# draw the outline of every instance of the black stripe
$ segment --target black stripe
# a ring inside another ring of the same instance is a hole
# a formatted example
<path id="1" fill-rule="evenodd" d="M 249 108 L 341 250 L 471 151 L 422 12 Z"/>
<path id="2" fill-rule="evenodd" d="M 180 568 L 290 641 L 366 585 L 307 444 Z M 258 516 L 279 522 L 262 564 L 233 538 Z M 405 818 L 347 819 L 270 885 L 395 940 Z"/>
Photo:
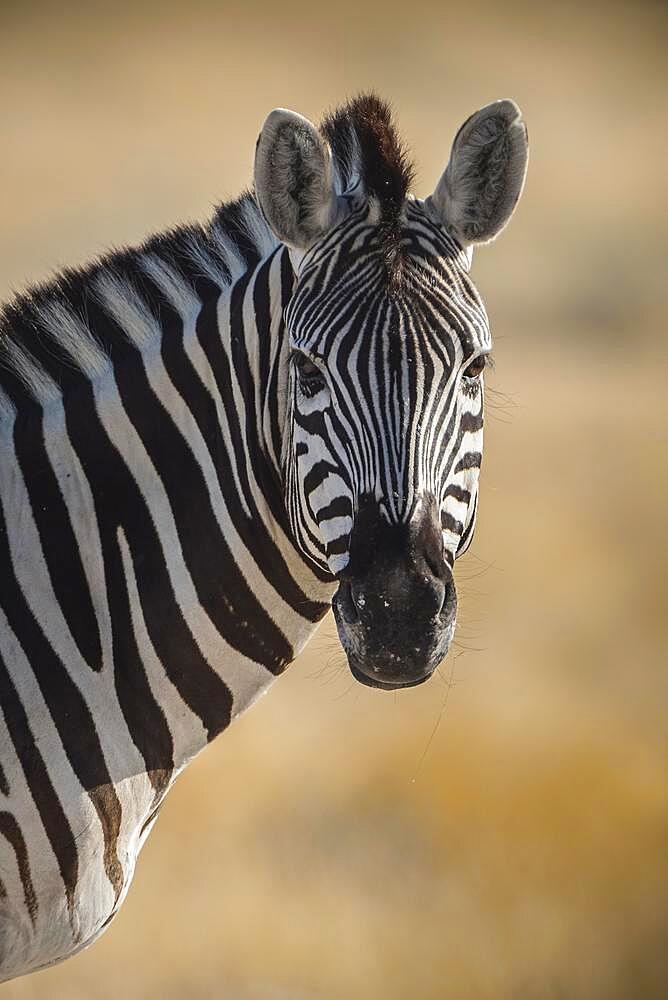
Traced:
<path id="1" fill-rule="evenodd" d="M 19 418 L 14 425 L 14 442 L 17 460 L 21 469 L 51 582 L 59 605 L 75 643 L 83 658 L 94 671 L 102 669 L 102 654 L 100 633 L 76 539 L 65 503 L 47 453 L 44 437 L 45 431 L 43 421 L 37 434 L 34 426 Z"/>
<path id="2" fill-rule="evenodd" d="M 304 495 L 308 498 L 313 491 L 325 480 L 330 473 L 336 473 L 337 469 L 327 460 L 320 460 L 312 465 L 308 472 L 304 477 L 303 482 Z"/>
<path id="3" fill-rule="evenodd" d="M 282 495 L 276 497 L 279 486 L 272 471 L 257 475 L 268 464 L 259 451 L 253 451 L 254 441 L 249 451 L 236 466 L 244 495 L 252 516 L 247 516 L 234 486 L 233 459 L 227 452 L 214 400 L 197 375 L 183 346 L 183 324 L 179 316 L 166 302 L 160 308 L 160 320 L 163 332 L 162 355 L 165 367 L 176 390 L 187 403 L 211 455 L 221 490 L 234 525 L 247 549 L 254 555 L 267 580 L 292 608 L 313 621 L 317 621 L 325 614 L 326 606 L 309 600 L 293 579 L 283 558 L 254 503 L 248 478 L 247 465 L 254 453 L 258 459 L 253 464 L 265 498 L 271 505 L 285 531 L 289 533 Z"/>
<path id="4" fill-rule="evenodd" d="M 64 886 L 70 920 L 73 914 L 74 894 L 78 878 L 78 858 L 75 840 L 70 825 L 51 782 L 28 721 L 26 713 L 3 660 L 0 655 L 0 705 L 14 749 L 19 760 L 29 789 L 41 819 L 44 830 L 55 856 Z"/>
<path id="5" fill-rule="evenodd" d="M 458 462 L 454 470 L 454 474 L 470 469 L 479 469 L 482 461 L 482 456 L 480 452 L 467 452 Z"/>
<path id="6" fill-rule="evenodd" d="M 458 501 L 467 505 L 470 501 L 471 495 L 469 491 L 455 484 L 449 484 L 446 488 L 443 494 L 443 501 L 449 496 L 453 496 Z"/>
<path id="7" fill-rule="evenodd" d="M 31 875 L 28 854 L 24 837 L 14 816 L 8 812 L 0 812 L 0 835 L 4 836 L 13 848 L 16 856 L 17 864 L 22 884 L 25 904 L 33 927 L 35 926 L 38 909 L 38 903 L 35 893 Z"/>
<path id="8" fill-rule="evenodd" d="M 282 374 L 281 368 L 285 363 L 287 357 L 283 354 L 282 345 L 289 340 L 285 322 L 285 310 L 281 307 L 281 315 L 278 333 L 280 347 L 276 352 L 273 369 L 265 388 L 265 395 L 272 403 L 270 410 L 270 417 L 272 444 L 274 453 L 280 463 L 283 441 L 281 426 L 285 414 L 279 411 L 279 379 Z M 282 303 L 288 303 L 293 293 L 295 280 L 287 248 L 283 248 L 280 261 L 281 265 L 281 289 L 280 294 Z"/>
<path id="9" fill-rule="evenodd" d="M 112 534 L 112 527 L 105 527 L 103 545 L 105 572 L 108 583 L 109 607 L 112 626 L 112 645 L 115 685 L 120 707 L 132 739 L 144 761 L 148 777 L 154 789 L 154 801 L 158 800 L 168 786 L 174 769 L 173 741 L 170 729 L 161 706 L 154 698 L 139 651 L 132 622 L 130 603 L 118 541 Z"/>
<path id="10" fill-rule="evenodd" d="M 170 768 L 171 741 L 162 712 L 147 686 L 143 665 L 137 657 L 134 641 L 127 634 L 132 630 L 116 533 L 119 526 L 123 528 L 130 550 L 147 631 L 166 673 L 192 711 L 199 717 L 211 738 L 227 726 L 231 717 L 232 696 L 227 686 L 203 656 L 183 617 L 172 588 L 157 532 L 143 497 L 121 456 L 109 440 L 97 413 L 92 386 L 80 393 L 76 406 L 70 402 L 66 408 L 69 435 L 87 477 L 93 496 L 100 534 L 115 648 L 114 667 L 116 688 L 135 746 L 148 757 L 147 769 L 153 758 L 146 741 L 155 733 L 157 768 Z"/>
<path id="11" fill-rule="evenodd" d="M 352 516 L 352 508 L 350 499 L 346 496 L 338 496 L 325 506 L 319 510 L 316 520 L 318 524 L 336 517 Z"/>
<path id="12" fill-rule="evenodd" d="M 26 601 L 15 574 L 9 547 L 4 515 L 0 509 L 0 564 L 3 568 L 1 601 L 10 626 L 24 651 L 45 700 L 69 761 L 82 786 L 86 789 L 97 812 L 104 832 L 105 848 L 105 870 L 118 899 L 123 883 L 122 868 L 116 854 L 116 843 L 120 829 L 121 807 L 112 785 L 90 709 L 67 670 L 50 645 Z"/>
<path id="13" fill-rule="evenodd" d="M 460 421 L 460 430 L 464 433 L 473 433 L 479 431 L 483 426 L 483 420 L 482 407 L 477 413 L 466 411 L 463 413 Z"/>
<path id="14" fill-rule="evenodd" d="M 327 557 L 348 553 L 350 545 L 350 534 L 346 532 L 341 536 L 328 542 L 326 546 Z"/>
<path id="15" fill-rule="evenodd" d="M 294 657 L 292 647 L 252 592 L 234 558 L 216 520 L 202 470 L 167 410 L 150 385 L 141 356 L 126 357 L 116 371 L 116 381 L 123 408 L 141 440 L 167 493 L 181 543 L 184 559 L 201 604 L 220 633 L 231 646 L 243 655 L 265 666 L 274 673 L 280 673 Z M 105 321 L 98 313 L 93 321 L 96 328 Z M 248 628 L 247 622 L 253 622 L 253 629 Z"/>
<path id="16" fill-rule="evenodd" d="M 452 516 L 449 512 L 442 511 L 440 517 L 442 530 L 448 530 L 456 534 L 461 535 L 463 528 L 463 523 Z"/>
<path id="17" fill-rule="evenodd" d="M 292 537 L 284 497 L 283 485 L 264 453 L 260 428 L 257 423 L 252 393 L 244 392 L 245 410 L 245 438 L 247 442 L 246 460 L 252 462 L 256 477 L 273 518 L 281 526 L 287 537 Z M 261 357 L 268 351 L 270 340 L 268 335 L 262 336 L 260 331 L 269 331 L 272 323 L 270 292 L 271 265 L 273 258 L 269 258 L 259 268 L 255 275 L 253 285 L 253 304 L 257 330 L 257 348 Z M 286 601 L 303 616 L 314 622 L 320 621 L 329 608 L 330 604 L 308 599 L 294 583 L 288 573 L 287 577 L 276 575 L 276 585 Z M 248 358 L 245 333 L 242 325 L 239 339 L 232 337 L 233 360 L 242 386 L 252 387 L 253 379 Z M 279 558 L 280 566 L 284 566 L 283 558 L 275 547 L 262 519 L 259 520 L 262 530 L 261 550 L 262 554 L 261 564 L 264 572 L 266 563 L 269 572 L 277 573 L 273 563 Z M 267 382 L 261 380 L 256 389 L 266 400 Z M 233 322 L 239 319 L 243 325 L 243 314 L 232 311 Z M 280 337 L 285 336 L 285 327 L 281 318 Z M 322 582 L 330 578 L 317 572 L 318 577 Z M 286 299 L 278 305 L 282 315 Z M 274 410 L 279 398 L 275 393 L 273 397 Z M 289 584 L 291 589 L 285 592 L 282 588 Z M 282 291 L 284 291 L 284 275 L 282 274 Z"/>

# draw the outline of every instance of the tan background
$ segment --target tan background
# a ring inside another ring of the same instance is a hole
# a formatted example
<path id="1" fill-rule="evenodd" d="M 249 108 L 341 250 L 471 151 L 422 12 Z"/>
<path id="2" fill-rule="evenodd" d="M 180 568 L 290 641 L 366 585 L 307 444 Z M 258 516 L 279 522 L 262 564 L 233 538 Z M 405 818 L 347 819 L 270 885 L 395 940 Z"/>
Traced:
<path id="1" fill-rule="evenodd" d="M 666 629 L 667 352 L 665 324 L 666 21 L 658 4 L 404 3 L 275 3 L 35 4 L 2 2 L 0 18 L 0 293 L 178 220 L 206 217 L 212 204 L 248 183 L 255 138 L 266 112 L 280 104 L 313 116 L 362 88 L 373 87 L 392 101 L 419 164 L 417 193 L 428 194 L 445 162 L 452 134 L 470 111 L 496 97 L 513 96 L 525 111 L 531 142 L 529 181 L 517 217 L 496 246 L 479 251 L 474 269 L 496 332 L 480 524 L 473 552 L 459 567 L 462 622 L 455 652 L 430 684 L 399 696 L 367 691 L 350 680 L 330 622 L 269 696 L 195 762 L 173 791 L 142 858 L 126 907 L 103 939 L 84 955 L 53 970 L 3 987 L 2 999 L 225 998 L 236 1000 L 318 1000 L 336 998 L 456 998 L 467 1000 L 650 1000 L 668 995 L 668 830 Z"/>

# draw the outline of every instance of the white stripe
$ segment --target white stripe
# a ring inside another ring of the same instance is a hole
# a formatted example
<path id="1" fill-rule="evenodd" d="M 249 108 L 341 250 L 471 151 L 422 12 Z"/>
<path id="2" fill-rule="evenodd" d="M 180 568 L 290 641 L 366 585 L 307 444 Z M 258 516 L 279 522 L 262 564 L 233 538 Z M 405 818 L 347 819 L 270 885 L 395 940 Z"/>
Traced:
<path id="1" fill-rule="evenodd" d="M 111 361 L 89 328 L 61 301 L 53 300 L 39 307 L 38 318 L 41 326 L 66 353 L 78 368 L 91 379 L 102 376 L 108 369 Z"/>
<path id="2" fill-rule="evenodd" d="M 42 368 L 24 346 L 15 341 L 10 335 L 5 335 L 0 343 L 0 349 L 4 352 L 10 369 L 16 374 L 32 397 L 43 406 L 47 406 L 51 402 L 60 396 L 60 388 L 47 372 Z"/>

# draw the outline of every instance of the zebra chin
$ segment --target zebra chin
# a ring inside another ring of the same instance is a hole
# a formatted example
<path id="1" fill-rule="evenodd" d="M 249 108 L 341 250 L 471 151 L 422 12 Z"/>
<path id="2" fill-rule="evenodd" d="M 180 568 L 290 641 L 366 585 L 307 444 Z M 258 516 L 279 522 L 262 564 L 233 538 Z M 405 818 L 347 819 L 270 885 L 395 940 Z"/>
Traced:
<path id="1" fill-rule="evenodd" d="M 368 628 L 362 625 L 350 625 L 340 619 L 335 599 L 334 614 L 340 639 L 353 677 L 361 684 L 384 691 L 397 691 L 403 688 L 416 687 L 429 679 L 447 654 L 455 632 L 455 622 L 445 625 L 435 624 L 429 634 L 421 636 L 422 642 L 416 646 L 417 636 L 408 634 L 405 641 L 397 641 L 397 632 L 385 639 L 380 634 L 369 639 Z M 406 632 L 410 634 L 411 626 L 406 624 Z"/>

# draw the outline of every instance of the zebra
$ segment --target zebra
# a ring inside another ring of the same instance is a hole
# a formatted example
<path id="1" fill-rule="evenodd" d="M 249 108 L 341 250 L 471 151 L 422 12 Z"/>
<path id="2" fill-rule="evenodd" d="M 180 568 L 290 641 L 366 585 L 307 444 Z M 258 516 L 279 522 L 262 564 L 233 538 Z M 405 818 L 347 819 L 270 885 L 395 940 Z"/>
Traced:
<path id="1" fill-rule="evenodd" d="M 492 346 L 488 318 L 469 275 L 473 245 L 491 241 L 508 222 L 523 188 L 528 150 L 526 129 L 516 103 L 501 99 L 472 114 L 456 134 L 445 171 L 426 200 L 410 194 L 414 171 L 387 104 L 373 93 L 356 97 L 315 125 L 297 113 L 277 108 L 265 120 L 255 149 L 254 188 L 218 209 L 209 223 L 177 227 L 15 296 L 0 313 L 0 980 L 52 965 L 91 944 L 109 924 L 127 895 L 138 857 L 171 784 L 191 759 L 259 697 L 302 649 L 331 605 L 353 677 L 372 688 L 395 690 L 425 682 L 448 651 L 457 621 L 453 561 L 469 547 L 475 527 L 483 424 L 483 370 Z"/>

